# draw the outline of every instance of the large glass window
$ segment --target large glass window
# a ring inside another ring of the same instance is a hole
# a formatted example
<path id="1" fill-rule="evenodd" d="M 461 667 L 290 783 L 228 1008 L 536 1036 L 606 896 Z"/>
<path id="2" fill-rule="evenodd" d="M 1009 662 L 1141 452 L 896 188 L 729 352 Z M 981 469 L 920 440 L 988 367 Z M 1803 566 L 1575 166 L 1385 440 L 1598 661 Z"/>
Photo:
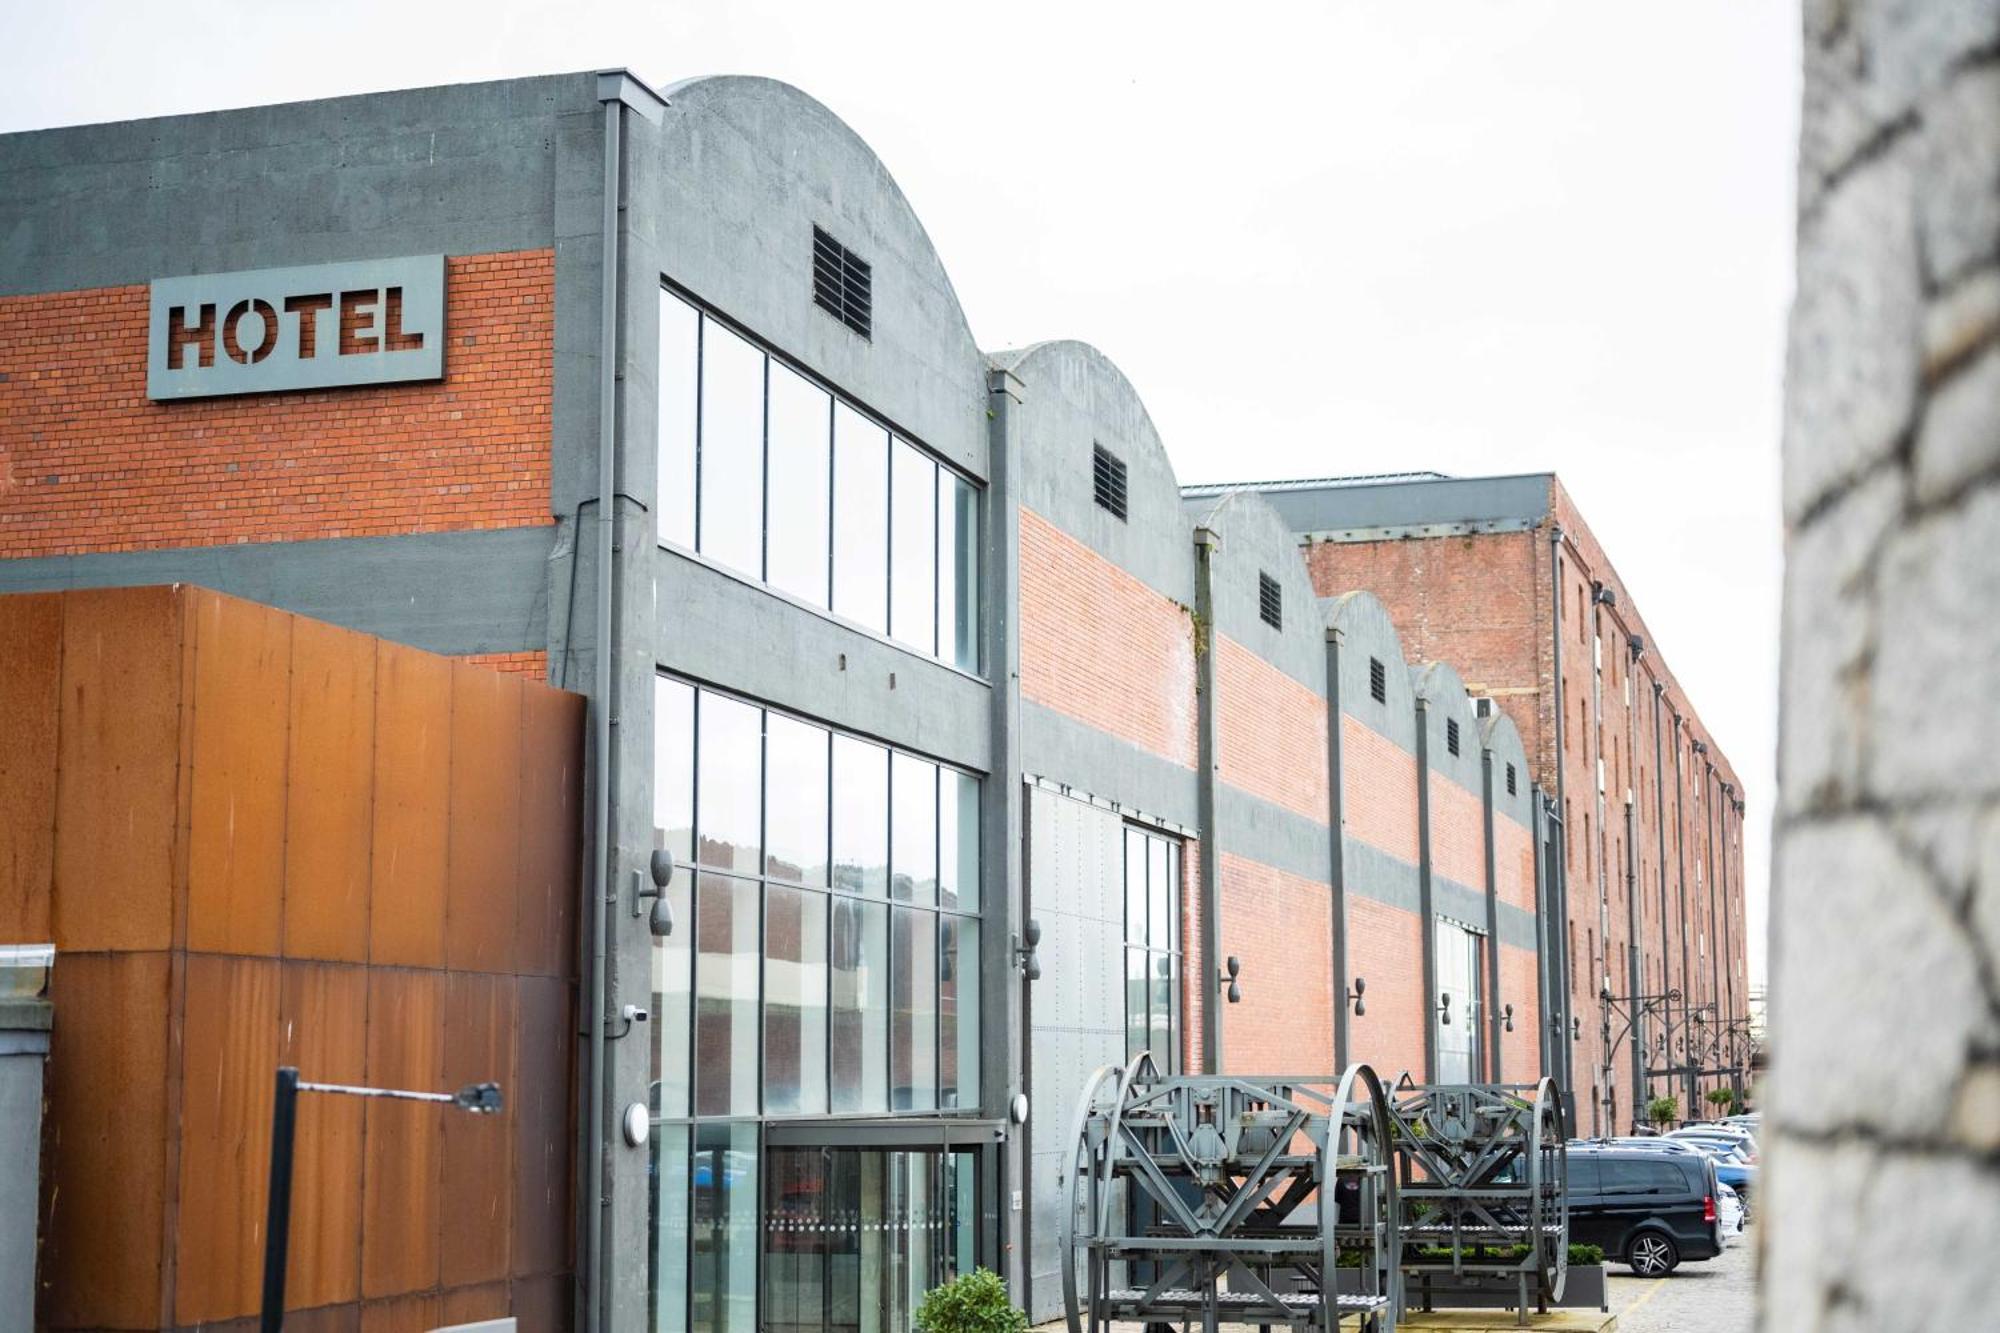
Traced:
<path id="1" fill-rule="evenodd" d="M 692 1259 L 689 1290 L 693 1333 L 755 1333 L 757 1287 L 759 1212 L 758 1127 L 754 1121 L 700 1123 L 694 1131 Z M 675 1295 L 670 1290 L 659 1293 L 663 1303 Z"/>
<path id="2" fill-rule="evenodd" d="M 1179 1065 L 1180 1027 L 1180 844 L 1173 839 L 1132 825 L 1125 829 L 1127 1059 L 1149 1050 L 1161 1072 L 1176 1072 Z"/>
<path id="3" fill-rule="evenodd" d="M 796 597 L 967 671 L 979 670 L 979 563 L 981 491 L 976 485 L 736 332 L 663 288 L 660 299 L 658 535 Z"/>
<path id="4" fill-rule="evenodd" d="M 832 1109 L 836 1112 L 876 1112 L 888 1110 L 888 1022 L 889 1016 L 888 909 L 882 904 L 836 896 L 833 902 L 834 919 L 831 982 L 832 1026 Z"/>
<path id="5" fill-rule="evenodd" d="M 772 887 L 768 890 L 765 963 L 765 1110 L 773 1115 L 822 1113 L 827 1105 L 828 898 L 824 894 Z"/>
<path id="6" fill-rule="evenodd" d="M 891 1011 L 891 1107 L 896 1110 L 930 1110 L 936 1107 L 937 967 L 937 918 L 933 913 L 898 907 L 893 909 Z"/>
<path id="7" fill-rule="evenodd" d="M 1436 972 L 1441 993 L 1434 1006 L 1437 1058 L 1437 1080 L 1442 1083 L 1470 1083 L 1482 1077 L 1481 988 L 1483 936 L 1451 920 L 1440 920 L 1435 923 Z"/>
<path id="8" fill-rule="evenodd" d="M 755 1115 L 758 1108 L 758 999 L 759 933 L 757 884 L 705 873 L 696 883 L 695 972 L 695 1102 L 697 1115 Z"/>

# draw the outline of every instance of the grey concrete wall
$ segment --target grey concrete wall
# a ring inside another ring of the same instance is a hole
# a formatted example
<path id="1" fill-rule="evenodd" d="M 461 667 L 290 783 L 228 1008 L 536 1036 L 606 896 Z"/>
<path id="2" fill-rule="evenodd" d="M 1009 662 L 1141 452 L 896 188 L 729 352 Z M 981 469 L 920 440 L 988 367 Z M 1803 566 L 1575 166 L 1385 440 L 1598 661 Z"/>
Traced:
<path id="1" fill-rule="evenodd" d="M 1797 295 L 1792 315 L 1784 450 L 1787 541 L 1771 992 L 1763 1328 L 1778 1331 L 1991 1327 L 1996 1288 L 1990 1246 L 2000 1202 L 2000 708 L 2000 217 L 2000 2 L 1807 2 Z"/>
<path id="2" fill-rule="evenodd" d="M 985 360 L 977 349 L 947 273 L 917 216 L 874 151 L 828 109 L 795 88 L 769 79 L 733 76 L 696 78 L 665 89 L 671 105 L 655 143 L 648 144 L 657 159 L 636 177 L 637 200 L 654 215 L 660 264 L 664 274 L 789 356 L 843 389 L 900 429 L 979 479 L 987 477 Z M 812 227 L 817 224 L 873 266 L 873 337 L 865 339 L 812 303 Z"/>
<path id="3" fill-rule="evenodd" d="M 1496 816 L 1510 819 L 1532 833 L 1535 826 L 1535 802 L 1533 782 L 1524 747 L 1517 728 L 1510 717 L 1496 706 L 1493 712 L 1479 721 L 1482 745 L 1493 757 L 1493 803 Z M 1506 787 L 1506 773 L 1508 764 L 1514 765 L 1516 792 L 1510 797 Z"/>
<path id="4" fill-rule="evenodd" d="M 1481 742 L 1479 723 L 1461 678 L 1448 663 L 1428 663 L 1413 674 L 1415 694 L 1428 704 L 1422 716 L 1428 728 L 1428 761 L 1432 773 L 1450 781 L 1477 799 L 1482 799 Z M 1453 756 L 1448 746 L 1448 722 L 1457 722 L 1458 754 Z"/>
<path id="5" fill-rule="evenodd" d="M 1190 525 L 1207 527 L 1222 539 L 1212 562 L 1214 627 L 1320 695 L 1325 692 L 1324 633 L 1316 595 L 1295 535 L 1269 503 L 1254 491 L 1235 491 L 1219 497 L 1191 499 L 1184 503 Z M 1260 618 L 1260 575 L 1268 575 L 1280 585 L 1281 627 L 1275 629 Z"/>
<path id="6" fill-rule="evenodd" d="M 579 74 L 383 93 L 310 102 L 0 136 L 0 295 L 146 282 L 153 277 L 438 252 L 454 254 L 546 246 L 552 242 L 553 126 L 558 113 L 594 104 L 592 76 Z"/>
<path id="7" fill-rule="evenodd" d="M 1013 371 L 1028 388 L 1022 423 L 1022 472 L 1016 500 L 1166 597 L 1186 605 L 1193 605 L 1195 568 L 1190 525 L 1181 513 L 1179 484 L 1148 411 L 1133 385 L 1104 353 L 1082 342 L 1056 341 L 993 354 L 995 362 Z M 1099 444 L 1127 464 L 1128 516 L 1122 521 L 1095 504 L 1093 486 L 1093 444 Z"/>
<path id="8" fill-rule="evenodd" d="M 1341 633 L 1341 696 L 1343 710 L 1414 755 L 1416 746 L 1415 688 L 1399 636 L 1385 607 L 1371 592 L 1356 591 L 1320 601 L 1325 626 Z M 1386 700 L 1377 704 L 1370 691 L 1370 658 L 1384 662 Z"/>

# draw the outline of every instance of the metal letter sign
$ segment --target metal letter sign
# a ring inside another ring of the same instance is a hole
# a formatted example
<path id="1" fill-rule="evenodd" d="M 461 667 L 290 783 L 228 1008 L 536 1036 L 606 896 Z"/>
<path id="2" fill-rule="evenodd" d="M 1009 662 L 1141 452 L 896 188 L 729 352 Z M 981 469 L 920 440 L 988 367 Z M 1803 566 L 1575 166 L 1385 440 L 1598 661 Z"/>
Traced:
<path id="1" fill-rule="evenodd" d="M 441 379 L 444 365 L 444 257 L 435 255 L 161 279 L 152 281 L 148 353 L 148 396 L 160 400 Z"/>

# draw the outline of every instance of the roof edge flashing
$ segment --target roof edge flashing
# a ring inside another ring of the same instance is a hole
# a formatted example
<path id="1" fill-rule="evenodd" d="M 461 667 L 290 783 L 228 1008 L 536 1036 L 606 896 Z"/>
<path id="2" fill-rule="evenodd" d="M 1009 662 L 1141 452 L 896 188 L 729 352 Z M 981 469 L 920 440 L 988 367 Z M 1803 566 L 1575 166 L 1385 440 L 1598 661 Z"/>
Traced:
<path id="1" fill-rule="evenodd" d="M 666 97 L 625 67 L 597 71 L 597 100 L 601 102 L 619 102 L 636 111 L 651 123 L 657 125 L 663 122 L 664 112 L 670 104 Z"/>

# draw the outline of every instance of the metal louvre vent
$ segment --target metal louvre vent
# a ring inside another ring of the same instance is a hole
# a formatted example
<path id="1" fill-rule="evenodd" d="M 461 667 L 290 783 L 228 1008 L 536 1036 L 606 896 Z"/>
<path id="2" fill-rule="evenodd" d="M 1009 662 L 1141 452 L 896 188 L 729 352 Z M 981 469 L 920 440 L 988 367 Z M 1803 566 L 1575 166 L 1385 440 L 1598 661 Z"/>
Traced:
<path id="1" fill-rule="evenodd" d="M 1510 762 L 1506 766 L 1505 776 L 1507 793 L 1512 796 L 1517 794 L 1517 782 L 1515 765 Z"/>
<path id="2" fill-rule="evenodd" d="M 1448 752 L 1453 756 L 1460 756 L 1460 734 L 1458 721 L 1454 719 L 1446 719 L 1446 742 Z"/>
<path id="3" fill-rule="evenodd" d="M 1273 628 L 1282 629 L 1282 591 L 1276 580 L 1267 574 L 1259 572 L 1259 608 L 1260 618 Z"/>
<path id="4" fill-rule="evenodd" d="M 1093 443 L 1093 485 L 1096 504 L 1122 521 L 1127 518 L 1127 468 L 1123 461 L 1099 445 Z"/>
<path id="5" fill-rule="evenodd" d="M 1370 657 L 1370 694 L 1377 703 L 1386 703 L 1386 667 L 1380 659 Z"/>
<path id="6" fill-rule="evenodd" d="M 813 230 L 813 293 L 815 303 L 865 338 L 872 338 L 872 267 L 816 225 Z"/>

